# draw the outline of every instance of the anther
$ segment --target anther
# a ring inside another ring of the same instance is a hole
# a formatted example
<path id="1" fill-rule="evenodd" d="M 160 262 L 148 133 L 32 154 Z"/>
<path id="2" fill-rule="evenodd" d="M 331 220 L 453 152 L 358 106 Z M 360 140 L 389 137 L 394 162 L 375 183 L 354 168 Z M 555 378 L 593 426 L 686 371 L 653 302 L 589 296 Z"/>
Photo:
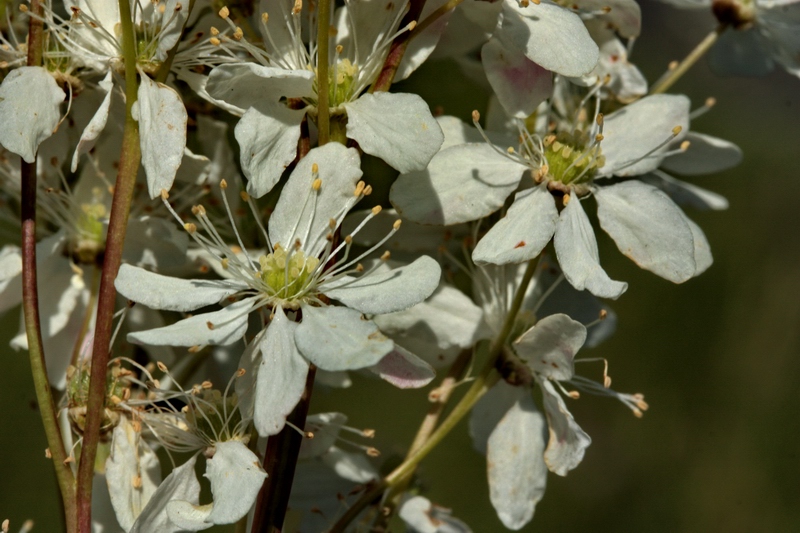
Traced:
<path id="1" fill-rule="evenodd" d="M 236 378 L 241 377 L 245 375 L 246 374 L 246 370 L 243 368 L 239 368 L 236 373 Z"/>
<path id="2" fill-rule="evenodd" d="M 376 431 L 373 429 L 363 429 L 362 431 L 362 435 L 366 438 L 374 438 Z"/>
<path id="3" fill-rule="evenodd" d="M 229 17 L 230 13 L 230 12 L 227 6 L 223 6 L 218 12 L 219 16 L 223 19 L 227 19 Z"/>
<path id="4" fill-rule="evenodd" d="M 320 178 L 317 178 L 313 181 L 312 185 L 312 189 L 315 191 L 319 191 L 321 187 L 322 182 Z"/>
<path id="5" fill-rule="evenodd" d="M 357 273 L 358 271 L 359 273 L 364 271 L 364 267 L 363 264 L 359 263 L 359 265 L 358 263 L 355 269 Z"/>
<path id="6" fill-rule="evenodd" d="M 262 12 L 261 19 L 263 24 L 267 24 L 269 19 L 269 14 L 265 12 L 263 14 Z"/>
<path id="7" fill-rule="evenodd" d="M 167 372 L 168 369 L 164 363 L 160 361 L 157 361 L 156 364 L 158 369 L 162 372 Z"/>
<path id="8" fill-rule="evenodd" d="M 607 318 L 608 314 L 607 310 L 605 309 L 601 309 L 599 313 L 599 320 L 604 320 Z"/>
<path id="9" fill-rule="evenodd" d="M 687 140 L 686 140 L 682 142 L 680 146 L 680 150 L 685 152 L 689 147 L 691 143 Z"/>
<path id="10" fill-rule="evenodd" d="M 390 259 L 391 255 L 390 251 L 386 250 L 381 256 L 380 259 L 383 261 L 387 261 Z"/>
<path id="11" fill-rule="evenodd" d="M 574 390 L 573 391 L 569 391 L 567 394 L 570 398 L 576 400 L 580 398 L 580 394 L 578 391 Z"/>
<path id="12" fill-rule="evenodd" d="M 472 113 L 472 118 L 473 122 L 478 122 L 480 119 L 480 114 L 477 110 L 473 110 Z"/>
<path id="13" fill-rule="evenodd" d="M 235 30 L 231 36 L 235 39 L 233 40 L 239 41 L 243 38 L 244 34 L 243 30 L 239 27 L 237 26 Z"/>
<path id="14" fill-rule="evenodd" d="M 213 388 L 213 385 L 211 381 L 206 380 L 201 383 L 201 386 L 202 388 L 207 390 Z"/>
<path id="15" fill-rule="evenodd" d="M 209 40 L 210 43 L 214 46 L 220 46 L 221 44 L 221 42 L 219 38 L 215 37 L 211 37 Z"/>
<path id="16" fill-rule="evenodd" d="M 682 130 L 682 126 L 678 125 L 672 129 L 672 132 L 675 137 L 676 136 L 680 134 Z"/>
<path id="17" fill-rule="evenodd" d="M 596 118 L 596 122 L 598 126 L 602 126 L 604 121 L 604 117 L 602 113 L 598 113 L 597 117 Z"/>
<path id="18" fill-rule="evenodd" d="M 19 10 L 24 13 L 28 12 L 28 8 L 25 4 L 21 4 L 19 7 Z M 79 11 L 78 9 L 77 11 Z"/>
<path id="19" fill-rule="evenodd" d="M 353 239 L 352 235 L 347 235 L 344 240 L 347 245 L 351 245 L 353 240 Z"/>
<path id="20" fill-rule="evenodd" d="M 364 189 L 363 194 L 365 196 L 369 196 L 372 192 L 373 190 L 371 185 L 367 185 Z"/>
<path id="21" fill-rule="evenodd" d="M 249 202 L 250 198 L 249 194 L 245 191 L 241 191 L 240 194 L 240 196 L 244 202 Z"/>
<path id="22" fill-rule="evenodd" d="M 169 198 L 169 194 L 167 190 L 165 189 L 161 189 L 160 195 L 161 195 L 162 200 L 166 200 Z"/>
<path id="23" fill-rule="evenodd" d="M 366 454 L 371 457 L 379 457 L 380 453 L 378 449 L 373 447 L 368 447 L 366 450 Z"/>
<path id="24" fill-rule="evenodd" d="M 360 196 L 363 192 L 366 186 L 365 182 L 360 180 L 357 184 L 354 192 L 354 196 L 356 197 Z"/>
<path id="25" fill-rule="evenodd" d="M 329 223 L 329 227 L 331 230 L 335 230 L 337 225 L 337 221 L 333 218 L 330 218 Z"/>
<path id="26" fill-rule="evenodd" d="M 51 449 L 47 448 L 45 450 L 45 457 L 48 459 L 52 459 L 52 455 L 50 450 Z"/>
<path id="27" fill-rule="evenodd" d="M 222 179 L 219 185 L 222 190 L 227 189 L 228 185 L 226 180 L 224 179 Z"/>
<path id="28" fill-rule="evenodd" d="M 292 10 L 292 14 L 294 15 L 299 14 L 302 10 L 302 0 L 295 0 Z"/>
<path id="29" fill-rule="evenodd" d="M 394 230 L 398 230 L 400 228 L 402 221 L 401 219 L 397 219 L 393 224 L 393 228 Z"/>
<path id="30" fill-rule="evenodd" d="M 562 201 L 564 206 L 567 206 L 571 199 L 570 195 L 568 194 L 564 194 Z"/>
<path id="31" fill-rule="evenodd" d="M 713 107 L 716 103 L 716 99 L 713 97 L 708 97 L 705 102 L 705 106 L 709 108 Z"/>
<path id="32" fill-rule="evenodd" d="M 381 211 L 382 210 L 382 206 L 378 205 L 375 205 L 371 210 L 373 216 L 377 216 Z"/>

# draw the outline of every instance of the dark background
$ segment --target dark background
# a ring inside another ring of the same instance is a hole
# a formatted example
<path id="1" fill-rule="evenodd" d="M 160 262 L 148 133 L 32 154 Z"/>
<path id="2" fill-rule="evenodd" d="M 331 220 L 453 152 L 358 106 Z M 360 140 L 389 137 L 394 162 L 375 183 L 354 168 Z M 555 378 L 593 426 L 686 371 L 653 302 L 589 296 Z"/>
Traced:
<path id="1" fill-rule="evenodd" d="M 693 122 L 693 129 L 732 140 L 745 151 L 744 163 L 735 169 L 694 182 L 726 195 L 732 206 L 725 212 L 687 212 L 705 230 L 715 256 L 714 266 L 702 276 L 678 287 L 638 268 L 619 254 L 607 235 L 598 233 L 602 263 L 612 278 L 630 282 L 629 292 L 612 304 L 619 317 L 618 333 L 590 354 L 608 358 L 616 390 L 645 393 L 650 409 L 640 421 L 613 400 L 585 396 L 569 406 L 578 422 L 594 441 L 581 465 L 564 479 L 550 474 L 546 494 L 526 531 L 800 531 L 800 480 L 798 386 L 800 382 L 800 244 L 797 201 L 800 191 L 800 81 L 780 71 L 759 79 L 715 77 L 702 60 L 671 91 L 688 94 L 697 108 L 710 95 L 719 102 L 712 112 Z M 12 532 L 27 518 L 35 519 L 37 532 L 57 531 L 59 509 L 51 466 L 44 456 L 45 439 L 34 408 L 34 396 L 26 355 L 4 348 L 0 386 L 0 519 L 12 518 Z M 477 532 L 503 530 L 488 500 L 484 458 L 471 449 L 464 422 L 422 465 L 420 474 L 429 498 L 449 508 Z M 350 415 L 352 426 L 376 428 L 376 444 L 385 455 L 403 453 L 426 409 L 425 391 L 398 391 L 378 381 L 356 377 L 353 389 L 317 394 L 311 412 L 337 409 Z M 644 29 L 631 58 L 653 82 L 670 61 L 684 57 L 714 26 L 714 19 L 703 11 L 680 11 L 652 2 L 643 3 Z M 450 63 L 428 63 L 407 84 L 445 112 L 467 118 L 480 94 Z M 16 311 L 3 316 L 6 340 L 18 326 Z"/>

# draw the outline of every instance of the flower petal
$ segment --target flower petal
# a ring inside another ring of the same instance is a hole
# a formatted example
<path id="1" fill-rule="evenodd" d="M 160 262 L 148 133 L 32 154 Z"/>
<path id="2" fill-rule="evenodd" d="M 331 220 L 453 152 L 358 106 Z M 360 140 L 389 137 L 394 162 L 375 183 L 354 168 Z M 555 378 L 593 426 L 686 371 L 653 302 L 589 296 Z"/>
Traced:
<path id="1" fill-rule="evenodd" d="M 581 76 L 591 71 L 598 61 L 599 51 L 578 15 L 567 9 L 545 0 L 538 4 L 532 2 L 523 7 L 514 0 L 504 0 L 503 5 L 503 15 L 502 26 L 494 35 L 499 35 L 510 45 L 520 50 L 532 61 L 546 69 L 570 77 Z"/>
<path id="2" fill-rule="evenodd" d="M 228 345 L 241 340 L 247 328 L 249 312 L 256 303 L 256 297 L 252 297 L 234 303 L 218 311 L 195 315 L 165 327 L 130 333 L 126 336 L 129 342 L 140 344 L 176 346 L 215 345 Z"/>
<path id="3" fill-rule="evenodd" d="M 71 170 L 74 174 L 77 170 L 79 159 L 81 155 L 90 151 L 98 137 L 105 127 L 108 119 L 113 87 L 112 71 L 109 70 L 103 80 L 98 83 L 99 90 L 106 93 L 99 107 L 82 133 L 71 162 Z"/>
<path id="4" fill-rule="evenodd" d="M 264 101 L 266 96 L 272 103 L 277 103 L 281 97 L 300 98 L 314 96 L 313 85 L 314 73 L 309 70 L 289 70 L 281 68 L 264 66 L 253 63 L 232 63 L 217 66 L 209 74 L 205 89 L 212 98 L 218 99 L 244 110 L 257 105 Z"/>
<path id="5" fill-rule="evenodd" d="M 157 274 L 135 266 L 124 264 L 120 267 L 115 283 L 115 288 L 124 297 L 153 309 L 176 311 L 191 311 L 209 305 L 215 304 L 247 287 L 234 281 L 224 280 L 188 280 Z"/>
<path id="6" fill-rule="evenodd" d="M 434 505 L 426 497 L 416 496 L 406 500 L 401 504 L 398 515 L 407 525 L 410 533 L 471 533 L 471 529 L 463 522 L 451 516 L 450 510 Z"/>
<path id="7" fill-rule="evenodd" d="M 302 306 L 303 318 L 295 334 L 295 341 L 301 353 L 310 361 L 324 370 L 332 371 L 365 368 L 376 364 L 393 349 L 394 343 L 381 334 L 374 322 L 364 319 L 358 311 L 342 307 L 322 307 Z"/>
<path id="8" fill-rule="evenodd" d="M 182 160 L 186 144 L 187 112 L 179 94 L 170 87 L 153 81 L 146 75 L 142 74 L 138 94 L 138 98 L 134 105 L 133 116 L 139 123 L 139 128 L 142 163 L 146 173 L 149 194 L 152 199 L 158 197 L 162 191 L 170 189 Z"/>
<path id="9" fill-rule="evenodd" d="M 544 460 L 551 471 L 559 475 L 564 476 L 581 462 L 584 456 L 585 450 L 591 443 L 591 439 L 577 424 L 571 414 L 567 409 L 563 399 L 549 380 L 539 380 L 540 385 L 543 391 L 543 401 L 548 423 L 550 437 L 544 456 Z"/>
<path id="10" fill-rule="evenodd" d="M 110 498 L 120 526 L 126 531 L 130 530 L 161 482 L 160 462 L 151 448 L 128 420 L 127 416 L 122 416 L 118 425 L 114 428 L 110 454 L 105 463 L 106 475 Z"/>
<path id="11" fill-rule="evenodd" d="M 277 204 L 269 222 L 269 236 L 273 246 L 279 244 L 287 248 L 299 240 L 303 251 L 309 256 L 318 256 L 328 242 L 326 238 L 331 231 L 330 220 L 336 220 L 337 227 L 350 207 L 357 199 L 354 195 L 356 184 L 361 176 L 360 159 L 356 150 L 334 142 L 311 150 L 295 167 L 282 191 Z M 317 191 L 312 188 L 317 177 L 322 183 Z M 313 172 L 315 165 L 318 171 L 317 175 Z"/>
<path id="12" fill-rule="evenodd" d="M 520 51 L 515 48 L 506 47 L 500 39 L 492 38 L 481 48 L 481 58 L 488 80 L 507 115 L 525 120 L 535 111 L 539 104 L 551 95 L 553 87 L 553 74 L 529 59 Z"/>
<path id="13" fill-rule="evenodd" d="M 399 346 L 395 345 L 394 350 L 382 358 L 371 370 L 386 381 L 399 388 L 404 389 L 422 388 L 433 380 L 436 374 L 432 367 L 427 363 L 412 353 Z"/>
<path id="14" fill-rule="evenodd" d="M 428 256 L 423 256 L 418 258 L 411 264 L 392 269 L 386 268 L 358 277 L 346 276 L 324 284 L 319 289 L 326 295 L 341 302 L 346 306 L 367 314 L 385 314 L 405 310 L 421 302 L 431 295 L 438 286 L 441 275 L 441 269 L 438 262 Z"/>
<path id="15" fill-rule="evenodd" d="M 627 290 L 627 283 L 612 280 L 601 267 L 599 263 L 599 255 L 596 239 L 590 222 L 582 207 L 578 195 L 573 195 L 559 217 L 554 239 L 555 248 L 559 263 L 566 278 L 572 286 L 579 290 L 587 289 L 596 296 L 616 299 Z"/>
<path id="16" fill-rule="evenodd" d="M 274 311 L 274 317 L 266 330 L 262 341 L 257 348 L 261 353 L 261 361 L 259 366 L 256 384 L 254 414 L 254 424 L 260 436 L 264 437 L 276 434 L 282 430 L 287 417 L 298 403 L 305 389 L 307 375 L 309 366 L 307 361 L 301 356 L 295 344 L 294 336 L 298 324 L 290 321 L 285 315 L 281 307 L 277 306 Z"/>
<path id="17" fill-rule="evenodd" d="M 233 440 L 215 443 L 215 451 L 213 457 L 207 461 L 205 477 L 210 480 L 214 501 L 212 509 L 205 521 L 215 524 L 229 524 L 237 521 L 247 513 L 253 505 L 267 475 L 261 467 L 259 458 L 240 441 Z"/>
<path id="18" fill-rule="evenodd" d="M 424 100 L 415 94 L 377 92 L 363 95 L 353 102 L 344 104 L 348 116 L 347 137 L 356 140 L 363 151 L 382 159 L 388 164 L 399 171 L 405 173 L 424 169 L 438 151 L 444 140 L 443 133 Z"/>
<path id="19" fill-rule="evenodd" d="M 366 483 L 379 479 L 379 472 L 372 466 L 366 457 L 362 452 L 346 452 L 333 445 L 330 449 L 320 456 L 321 461 L 328 466 L 341 478 L 358 483 Z"/>
<path id="20" fill-rule="evenodd" d="M 8 150 L 20 156 L 28 163 L 34 162 L 39 145 L 53 134 L 61 119 L 60 106 L 66 95 L 45 68 L 24 66 L 12 70 L 7 74 L 0 85 L 0 144 Z"/>
<path id="21" fill-rule="evenodd" d="M 529 523 L 533 516 L 536 505 L 543 497 L 546 484 L 547 470 L 543 459 L 545 419 L 538 411 L 530 395 L 525 394 L 516 401 L 499 422 L 489 437 L 487 447 L 487 465 L 490 494 L 490 499 L 500 519 L 507 528 L 517 530 Z"/>
<path id="22" fill-rule="evenodd" d="M 195 504 L 199 503 L 200 485 L 195 474 L 194 469 L 197 455 L 195 455 L 182 465 L 174 469 L 159 486 L 138 518 L 129 533 L 151 533 L 157 531 L 161 533 L 177 533 L 183 529 L 171 521 L 168 515 L 168 508 L 170 503 L 176 500 Z"/>
<path id="23" fill-rule="evenodd" d="M 393 83 L 406 79 L 433 53 L 442 35 L 446 29 L 450 18 L 456 10 L 450 9 L 440 16 L 408 42 L 408 45 L 395 74 Z M 435 11 L 443 6 L 448 0 L 428 0 L 425 4 L 418 20 L 425 20 Z"/>
<path id="24" fill-rule="evenodd" d="M 502 207 L 508 195 L 516 189 L 526 167 L 499 154 L 487 143 L 456 145 L 438 153 L 431 161 L 427 169 L 423 171 L 400 175 L 391 187 L 390 200 L 401 216 L 417 223 L 435 225 L 450 225 L 474 220 L 487 216 Z"/>
<path id="25" fill-rule="evenodd" d="M 531 396 L 523 387 L 515 387 L 508 384 L 504 380 L 500 380 L 477 402 L 470 414 L 469 425 L 469 431 L 474 447 L 479 453 L 487 454 L 487 444 L 490 436 L 501 420 L 513 406 L 525 396 Z"/>
<path id="26" fill-rule="evenodd" d="M 676 127 L 680 127 L 682 132 L 676 139 L 682 139 L 688 131 L 690 100 L 682 95 L 655 94 L 641 99 L 605 117 L 601 147 L 606 164 L 599 170 L 603 176 L 635 176 L 651 171 L 659 166 L 663 158 L 653 154 L 665 153 L 670 147 L 664 142 L 670 140 Z"/>
<path id="27" fill-rule="evenodd" d="M 690 142 L 688 149 L 677 154 L 667 157 L 660 166 L 666 171 L 688 176 L 716 173 L 734 167 L 742 161 L 742 151 L 738 146 L 724 139 L 694 132 L 688 132 L 685 139 Z"/>
<path id="28" fill-rule="evenodd" d="M 694 244 L 692 230 L 686 222 L 683 213 L 665 193 L 652 186 L 636 181 L 627 181 L 607 187 L 597 188 L 594 193 L 598 203 L 598 218 L 602 227 L 615 241 L 620 251 L 641 267 L 675 283 L 682 283 L 695 275 Z"/>
<path id="29" fill-rule="evenodd" d="M 293 110 L 280 103 L 273 103 L 262 101 L 247 110 L 235 127 L 235 137 L 240 147 L 240 160 L 243 172 L 248 179 L 247 188 L 248 193 L 257 198 L 272 190 L 286 168 L 297 156 L 297 143 L 300 136 L 300 124 L 306 112 L 302 110 Z"/>
<path id="30" fill-rule="evenodd" d="M 537 257 L 553 236 L 558 218 L 558 212 L 552 196 L 544 184 L 517 193 L 514 201 L 503 218 L 498 221 L 477 244 L 472 255 L 473 261 L 477 264 L 491 263 L 500 265 L 510 263 L 520 263 Z"/>
<path id="31" fill-rule="evenodd" d="M 667 193 L 676 204 L 683 206 L 688 206 L 700 210 L 726 210 L 729 206 L 729 202 L 725 197 L 717 193 L 675 178 L 659 170 L 657 170 L 641 178 L 644 182 L 655 186 Z"/>
<path id="32" fill-rule="evenodd" d="M 561 381 L 571 379 L 574 374 L 574 359 L 575 355 L 585 343 L 587 335 L 586 327 L 564 314 L 556 314 L 545 317 L 524 333 L 513 343 L 516 353 L 537 373 L 547 378 Z"/>

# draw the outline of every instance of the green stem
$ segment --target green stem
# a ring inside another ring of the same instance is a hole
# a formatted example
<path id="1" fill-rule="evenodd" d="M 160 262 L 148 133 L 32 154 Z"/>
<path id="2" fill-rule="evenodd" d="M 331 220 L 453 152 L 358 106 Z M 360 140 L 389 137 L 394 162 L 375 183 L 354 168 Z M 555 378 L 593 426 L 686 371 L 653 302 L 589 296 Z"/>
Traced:
<path id="1" fill-rule="evenodd" d="M 136 67 L 136 52 L 129 0 L 119 0 L 126 87 L 126 114 L 117 180 L 115 184 L 106 243 L 103 268 L 100 284 L 87 409 L 78 478 L 77 494 L 78 532 L 91 533 L 91 500 L 95 461 L 100 434 L 100 429 L 105 405 L 107 369 L 116 297 L 114 282 L 120 266 L 135 183 L 141 157 L 138 124 L 132 117 L 131 111 L 137 97 L 138 87 Z"/>
<path id="2" fill-rule="evenodd" d="M 486 363 L 480 374 L 475 379 L 472 385 L 444 421 L 417 450 L 413 453 L 399 466 L 367 492 L 347 510 L 331 529 L 329 533 L 343 533 L 346 527 L 369 505 L 379 499 L 384 491 L 401 483 L 412 474 L 417 465 L 437 446 L 472 408 L 483 395 L 499 380 L 500 376 L 495 370 L 495 366 L 512 331 L 518 314 L 524 301 L 527 289 L 537 269 L 537 261 L 532 260 L 527 267 L 500 332 L 492 343 Z"/>
<path id="3" fill-rule="evenodd" d="M 23 312 L 31 370 L 38 406 L 61 495 L 65 515 L 66 529 L 69 533 L 76 532 L 75 480 L 71 469 L 66 461 L 69 457 L 65 449 L 59 426 L 56 408 L 46 369 L 39 311 L 35 226 L 36 220 L 37 164 L 36 159 L 31 163 L 21 162 L 21 237 Z M 31 0 L 30 7 L 27 66 L 40 66 L 42 62 L 43 28 L 42 19 L 43 11 L 41 3 L 37 0 Z"/>
<path id="4" fill-rule="evenodd" d="M 654 94 L 664 93 L 688 71 L 713 45 L 719 37 L 727 28 L 728 24 L 720 24 L 717 28 L 706 36 L 675 69 L 672 70 L 654 84 L 649 93 Z"/>
<path id="5" fill-rule="evenodd" d="M 318 145 L 322 146 L 330 141 L 330 120 L 329 97 L 329 56 L 330 10 L 330 0 L 320 0 L 317 8 L 318 16 L 317 39 L 317 80 L 318 96 L 317 111 Z"/>

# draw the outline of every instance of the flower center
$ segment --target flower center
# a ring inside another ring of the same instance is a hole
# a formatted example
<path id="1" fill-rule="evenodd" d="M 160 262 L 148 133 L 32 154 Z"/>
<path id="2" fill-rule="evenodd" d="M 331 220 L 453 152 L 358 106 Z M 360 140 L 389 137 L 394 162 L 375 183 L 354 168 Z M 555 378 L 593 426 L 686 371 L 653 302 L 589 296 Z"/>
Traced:
<path id="1" fill-rule="evenodd" d="M 105 248 L 105 234 L 103 221 L 107 214 L 105 205 L 101 203 L 85 203 L 80 205 L 80 210 L 76 218 L 76 231 L 69 241 L 69 253 L 78 264 L 95 264 Z"/>
<path id="2" fill-rule="evenodd" d="M 601 167 L 606 163 L 598 144 L 591 145 L 589 137 L 586 133 L 577 130 L 574 134 L 562 133 L 546 137 L 543 142 L 545 150 L 544 154 L 548 165 L 548 177 L 551 181 L 555 181 L 568 185 L 589 182 Z"/>
<path id="3" fill-rule="evenodd" d="M 353 95 L 354 84 L 358 71 L 358 67 L 352 64 L 349 59 L 343 59 L 336 64 L 335 70 L 332 69 L 329 74 L 330 79 L 329 84 L 329 103 L 330 107 L 336 107 L 349 101 Z"/>
<path id="4" fill-rule="evenodd" d="M 209 442 L 218 442 L 240 438 L 243 436 L 239 434 L 242 424 L 242 419 L 238 404 L 238 397 L 235 393 L 225 396 L 218 390 L 203 389 L 184 409 L 185 420 L 188 426 L 195 435 L 207 437 Z"/>
<path id="5" fill-rule="evenodd" d="M 307 257 L 302 250 L 297 250 L 289 256 L 286 250 L 282 248 L 277 248 L 274 252 L 259 258 L 261 280 L 267 285 L 273 295 L 283 299 L 290 300 L 302 295 L 305 291 L 310 280 L 320 263 L 319 259 L 312 257 Z"/>

